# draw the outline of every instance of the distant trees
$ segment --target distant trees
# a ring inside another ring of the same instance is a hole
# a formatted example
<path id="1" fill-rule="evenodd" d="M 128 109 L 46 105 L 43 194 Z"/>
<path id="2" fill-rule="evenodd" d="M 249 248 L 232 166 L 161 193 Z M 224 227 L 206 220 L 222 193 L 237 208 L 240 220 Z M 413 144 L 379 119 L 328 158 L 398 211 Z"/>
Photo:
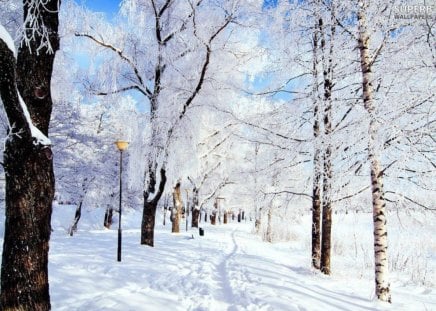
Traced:
<path id="1" fill-rule="evenodd" d="M 84 31 L 77 31 L 76 36 L 90 39 L 98 47 L 108 52 L 108 56 L 117 64 L 116 69 L 107 76 L 107 68 L 101 68 L 106 74 L 99 83 L 90 83 L 89 88 L 97 95 L 107 95 L 133 91 L 142 95 L 149 110 L 150 132 L 146 148 L 145 171 L 143 196 L 144 200 L 141 236 L 141 244 L 154 245 L 154 222 L 157 205 L 164 191 L 171 159 L 172 147 L 188 110 L 199 96 L 200 92 L 209 81 L 209 71 L 214 69 L 213 56 L 228 43 L 230 37 L 220 37 L 225 33 L 232 34 L 228 29 L 236 23 L 241 5 L 236 1 L 217 3 L 213 1 L 152 1 L 132 0 L 124 2 L 121 11 L 125 16 L 123 28 L 129 31 L 123 32 L 116 29 L 115 34 L 91 33 L 88 28 Z M 205 20 L 209 20 L 207 28 L 202 26 Z M 170 176 L 173 181 L 180 177 Z"/>
<path id="2" fill-rule="evenodd" d="M 3 163 L 6 177 L 6 216 L 1 273 L 1 285 L 0 304 L 2 310 L 50 310 L 48 274 L 48 256 L 51 227 L 50 223 L 54 193 L 53 155 L 50 141 L 47 137 L 53 103 L 51 95 L 51 81 L 55 54 L 59 47 L 58 27 L 59 23 L 58 15 L 60 1 L 34 1 L 23 2 L 24 17 L 22 42 L 17 54 L 12 40 L 4 28 L 0 25 L 0 93 L 9 123 L 9 131 L 5 146 L 4 159 Z"/>

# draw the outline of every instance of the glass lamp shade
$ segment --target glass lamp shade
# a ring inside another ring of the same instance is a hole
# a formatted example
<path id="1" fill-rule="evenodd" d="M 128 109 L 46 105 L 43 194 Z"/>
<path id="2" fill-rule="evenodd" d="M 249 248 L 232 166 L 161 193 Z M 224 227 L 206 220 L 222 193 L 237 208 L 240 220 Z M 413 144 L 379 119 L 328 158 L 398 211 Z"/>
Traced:
<path id="1" fill-rule="evenodd" d="M 127 149 L 129 143 L 126 141 L 121 140 L 117 140 L 115 143 L 118 149 L 118 150 L 123 151 Z"/>

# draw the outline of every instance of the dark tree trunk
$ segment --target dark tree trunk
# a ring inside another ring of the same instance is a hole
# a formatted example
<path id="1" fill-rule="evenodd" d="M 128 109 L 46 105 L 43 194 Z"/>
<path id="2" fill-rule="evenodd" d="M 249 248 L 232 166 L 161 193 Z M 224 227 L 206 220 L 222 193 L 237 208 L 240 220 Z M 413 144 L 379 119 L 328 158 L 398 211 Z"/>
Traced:
<path id="1" fill-rule="evenodd" d="M 50 225 L 55 184 L 53 171 L 52 152 L 49 144 L 36 141 L 31 135 L 30 126 L 25 117 L 22 106 L 19 102 L 16 84 L 29 111 L 33 123 L 43 134 L 47 135 L 52 107 L 50 84 L 55 52 L 59 48 L 58 25 L 58 1 L 52 0 L 39 6 L 35 11 L 29 12 L 28 2 L 24 0 L 24 16 L 40 12 L 35 18 L 47 28 L 53 53 L 48 53 L 44 47 L 37 54 L 36 49 L 42 41 L 38 36 L 30 43 L 30 49 L 24 43 L 19 51 L 16 65 L 13 54 L 0 39 L 0 92 L 10 125 L 14 124 L 5 143 L 4 162 L 6 181 L 6 213 L 2 260 L 0 306 L 0 310 L 50 310 L 48 274 L 48 254 L 51 229 Z"/>
<path id="2" fill-rule="evenodd" d="M 194 207 L 192 211 L 192 226 L 193 228 L 197 228 L 199 227 L 200 211 L 199 209 Z"/>
<path id="3" fill-rule="evenodd" d="M 143 212 L 142 224 L 141 229 L 141 244 L 146 245 L 153 247 L 154 245 L 154 232 L 157 204 L 157 202 L 145 200 Z"/>
<path id="4" fill-rule="evenodd" d="M 78 231 L 77 230 L 78 223 L 81 217 L 81 213 L 83 202 L 84 199 L 87 193 L 89 185 L 94 180 L 94 176 L 88 183 L 88 178 L 84 178 L 82 185 L 82 188 L 83 192 L 80 199 L 80 202 L 76 209 L 75 214 L 74 220 L 69 232 L 70 236 L 73 236 L 74 233 Z"/>
<path id="5" fill-rule="evenodd" d="M 113 208 L 110 206 L 108 206 L 105 212 L 104 221 L 104 227 L 108 228 L 109 230 L 113 222 Z"/>
<path id="6" fill-rule="evenodd" d="M 73 235 L 77 230 L 78 223 L 81 217 L 81 210 L 83 201 L 81 201 L 77 207 L 75 212 L 75 216 L 73 222 L 73 223 L 69 231 L 70 236 L 74 236 Z"/>
<path id="7" fill-rule="evenodd" d="M 201 221 L 200 216 L 199 198 L 198 200 L 199 193 L 199 189 L 198 188 L 194 186 L 193 190 L 192 203 L 192 212 L 191 227 L 196 228 L 200 227 L 199 226 L 199 221 Z"/>
<path id="8" fill-rule="evenodd" d="M 323 202 L 322 223 L 322 234 L 321 253 L 321 257 L 320 270 L 325 274 L 329 275 L 331 272 L 330 257 L 331 259 L 331 235 L 332 219 L 332 215 L 331 202 Z"/>
<path id="9" fill-rule="evenodd" d="M 160 171 L 160 175 L 161 177 L 158 190 L 152 199 L 149 198 L 151 194 L 155 194 L 155 186 L 156 182 L 155 175 L 152 170 L 151 173 L 149 184 L 146 191 L 144 193 L 144 201 L 143 214 L 141 228 L 141 245 L 147 245 L 153 247 L 154 245 L 154 234 L 155 220 L 157 205 L 163 193 L 166 182 L 166 171 L 162 168 Z"/>
<path id="10" fill-rule="evenodd" d="M 313 189 L 312 206 L 312 266 L 316 269 L 320 269 L 321 249 L 321 209 L 320 182 L 321 179 L 319 174 L 315 174 L 314 179 Z"/>
<path id="11" fill-rule="evenodd" d="M 50 304 L 48 274 L 48 256 L 51 228 L 50 224 L 54 191 L 54 177 L 52 169 L 52 161 L 48 159 L 43 151 L 29 150 L 25 153 L 17 154 L 16 149 L 7 143 L 5 154 L 6 180 L 6 216 L 1 275 L 1 310 L 15 309 L 20 310 L 50 310 Z"/>

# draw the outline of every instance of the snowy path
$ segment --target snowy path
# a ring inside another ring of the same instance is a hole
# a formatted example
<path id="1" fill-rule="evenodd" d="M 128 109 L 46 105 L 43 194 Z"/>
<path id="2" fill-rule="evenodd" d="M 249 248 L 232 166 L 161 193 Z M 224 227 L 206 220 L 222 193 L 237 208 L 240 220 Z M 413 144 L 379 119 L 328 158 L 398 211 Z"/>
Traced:
<path id="1" fill-rule="evenodd" d="M 427 310 L 436 309 L 435 294 L 432 290 L 405 300 L 397 300 L 391 307 L 372 301 L 373 284 L 369 281 L 355 278 L 325 277 L 310 270 L 307 255 L 287 244 L 269 244 L 260 242 L 258 238 L 249 233 L 250 224 L 232 224 L 218 226 L 204 225 L 205 237 L 199 237 L 196 231 L 174 235 L 168 232 L 170 227 L 158 227 L 155 248 L 139 246 L 139 229 L 123 230 L 123 258 L 121 263 L 116 262 L 116 230 L 82 230 L 71 239 L 60 227 L 53 234 L 50 253 L 50 284 L 53 310 L 193 310 L 198 311 L 205 310 L 299 310 Z M 403 293 L 393 293 L 395 298 L 406 295 L 405 289 Z"/>

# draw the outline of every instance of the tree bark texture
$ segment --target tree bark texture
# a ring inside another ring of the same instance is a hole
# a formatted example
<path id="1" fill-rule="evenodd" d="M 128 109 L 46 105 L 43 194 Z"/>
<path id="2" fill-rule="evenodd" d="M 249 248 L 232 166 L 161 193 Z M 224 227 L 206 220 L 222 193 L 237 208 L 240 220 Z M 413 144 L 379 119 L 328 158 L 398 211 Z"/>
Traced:
<path id="1" fill-rule="evenodd" d="M 166 182 L 166 171 L 162 168 L 160 171 L 160 181 L 159 186 L 157 190 L 155 189 L 156 179 L 154 171 L 149 172 L 150 176 L 150 180 L 146 191 L 144 191 L 144 199 L 143 214 L 141 228 L 141 245 L 147 245 L 153 247 L 154 245 L 154 233 L 155 221 L 157 205 L 163 193 Z M 149 197 L 154 194 L 152 198 Z"/>
<path id="2" fill-rule="evenodd" d="M 113 208 L 110 206 L 108 206 L 105 212 L 104 221 L 104 227 L 108 228 L 109 230 L 113 222 Z"/>
<path id="3" fill-rule="evenodd" d="M 318 29 L 317 20 L 313 38 L 313 76 L 314 82 L 313 95 L 312 93 L 314 106 L 313 119 L 314 153 L 313 162 L 314 170 L 312 190 L 312 266 L 316 269 L 320 269 L 321 251 L 321 210 L 322 164 L 322 155 L 320 143 L 320 114 L 319 109 L 320 103 L 318 83 L 318 39 Z"/>
<path id="4" fill-rule="evenodd" d="M 77 207 L 75 213 L 75 215 L 72 226 L 70 227 L 69 234 L 71 237 L 77 231 L 78 223 L 81 217 L 81 212 L 83 200 L 82 200 Z"/>
<path id="5" fill-rule="evenodd" d="M 48 53 L 45 47 L 36 52 L 41 42 L 38 33 L 30 43 L 30 47 L 23 44 L 19 50 L 16 63 L 12 53 L 0 39 L 0 92 L 8 120 L 11 125 L 5 145 L 4 162 L 6 181 L 6 214 L 1 273 L 1 289 L 0 300 L 1 310 L 50 310 L 50 304 L 48 274 L 48 256 L 51 228 L 50 224 L 55 183 L 54 179 L 51 147 L 37 142 L 31 135 L 30 125 L 25 118 L 23 108 L 19 101 L 19 91 L 29 112 L 33 124 L 47 136 L 52 106 L 50 87 L 55 52 L 59 48 L 58 25 L 58 1 L 52 0 L 36 8 L 30 8 L 28 1 L 24 1 L 24 17 L 40 12 L 34 17 L 47 28 L 53 53 Z M 31 25 L 24 25 L 31 32 Z"/>
<path id="6" fill-rule="evenodd" d="M 333 51 L 335 30 L 334 17 L 334 12 L 332 7 L 330 30 L 328 34 L 329 38 L 329 48 L 327 52 L 326 40 L 327 32 L 324 26 L 321 17 L 318 22 L 320 37 L 321 56 L 323 69 L 324 109 L 323 115 L 324 133 L 323 173 L 322 190 L 322 224 L 321 247 L 321 252 L 320 271 L 328 275 L 331 273 L 331 238 L 332 216 L 332 202 L 331 198 L 332 186 L 332 164 L 331 160 L 332 154 L 332 102 L 333 78 Z"/>
<path id="7" fill-rule="evenodd" d="M 198 228 L 199 226 L 200 215 L 199 198 L 199 189 L 195 187 L 193 189 L 193 194 L 192 203 L 193 205 L 192 212 L 191 227 L 194 228 Z"/>
<path id="8" fill-rule="evenodd" d="M 271 206 L 268 210 L 267 217 L 267 227 L 264 240 L 271 243 L 273 242 L 272 225 L 272 215 L 273 209 Z"/>
<path id="9" fill-rule="evenodd" d="M 181 191 L 180 187 L 182 186 L 178 182 L 174 188 L 173 195 L 173 216 L 174 216 L 172 220 L 172 233 L 179 233 L 180 231 L 180 222 L 183 205 L 182 204 Z"/>
<path id="10" fill-rule="evenodd" d="M 375 110 L 373 99 L 372 72 L 372 62 L 369 50 L 369 44 L 370 38 L 367 30 L 365 9 L 366 9 L 365 1 L 359 1 L 360 7 L 358 14 L 359 35 L 358 46 L 360 53 L 360 59 L 362 75 L 362 89 L 364 106 L 370 117 L 368 132 L 369 136 L 368 143 L 368 158 L 370 165 L 370 173 L 372 194 L 374 237 L 375 286 L 375 294 L 380 301 L 391 302 L 390 286 L 388 278 L 388 261 L 387 250 L 388 246 L 387 231 L 386 203 L 383 194 L 383 176 L 375 139 L 378 129 L 377 121 L 374 114 Z"/>

